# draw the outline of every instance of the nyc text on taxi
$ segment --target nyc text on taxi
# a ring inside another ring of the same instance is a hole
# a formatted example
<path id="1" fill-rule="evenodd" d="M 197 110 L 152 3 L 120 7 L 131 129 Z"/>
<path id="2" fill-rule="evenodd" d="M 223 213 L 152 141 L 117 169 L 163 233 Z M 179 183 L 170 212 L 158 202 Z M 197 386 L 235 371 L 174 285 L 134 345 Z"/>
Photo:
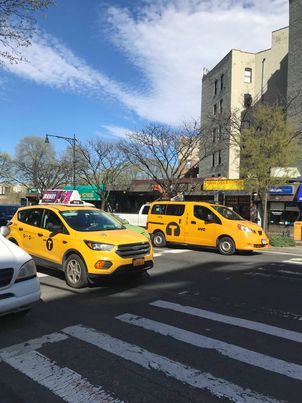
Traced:
<path id="1" fill-rule="evenodd" d="M 153 267 L 153 251 L 149 240 L 144 236 L 129 230 L 108 214 L 93 207 L 82 205 L 38 204 L 40 205 L 20 208 L 11 220 L 10 226 L 11 232 L 8 239 L 21 247 L 33 257 L 38 265 L 64 270 L 66 283 L 73 288 L 81 288 L 105 275 L 136 273 L 140 273 Z"/>
<path id="2" fill-rule="evenodd" d="M 154 246 L 160 247 L 165 246 L 166 242 L 173 242 L 217 248 L 221 254 L 228 255 L 234 254 L 236 250 L 244 250 L 249 251 L 267 249 L 269 241 L 263 229 L 258 225 L 243 218 L 231 209 L 223 205 L 219 205 L 202 202 L 168 202 L 155 202 L 151 205 L 148 216 L 148 231 L 151 235 Z"/>

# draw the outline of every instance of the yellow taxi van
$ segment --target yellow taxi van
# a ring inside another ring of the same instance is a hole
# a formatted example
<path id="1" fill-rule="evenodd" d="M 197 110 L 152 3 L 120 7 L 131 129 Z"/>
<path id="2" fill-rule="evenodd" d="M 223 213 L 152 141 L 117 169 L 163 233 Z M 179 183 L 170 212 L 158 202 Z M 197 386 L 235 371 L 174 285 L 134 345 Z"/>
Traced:
<path id="1" fill-rule="evenodd" d="M 45 266 L 49 268 L 57 268 L 64 271 L 66 281 L 69 286 L 75 288 L 82 288 L 104 276 L 119 274 L 136 274 L 153 268 L 153 252 L 151 242 L 143 235 L 127 229 L 113 217 L 103 211 L 91 206 L 87 206 L 80 201 L 73 200 L 71 204 L 47 203 L 19 208 L 11 220 L 8 239 L 18 245 L 31 255 L 38 265 Z"/>
<path id="2" fill-rule="evenodd" d="M 261 227 L 254 223 L 246 220 L 231 209 L 225 206 L 203 202 L 185 202 L 157 201 L 152 203 L 148 215 L 148 220 L 147 227 L 154 246 L 159 247 L 165 246 L 167 242 L 182 243 L 186 244 L 217 248 L 220 253 L 224 255 L 232 255 L 238 250 L 248 251 L 268 249 L 269 239 Z"/>

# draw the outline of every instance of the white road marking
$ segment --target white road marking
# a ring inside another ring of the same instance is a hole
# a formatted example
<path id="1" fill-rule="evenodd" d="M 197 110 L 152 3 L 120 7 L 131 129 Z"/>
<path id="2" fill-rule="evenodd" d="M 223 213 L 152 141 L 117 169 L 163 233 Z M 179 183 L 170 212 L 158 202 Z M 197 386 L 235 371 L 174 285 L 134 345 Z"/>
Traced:
<path id="1" fill-rule="evenodd" d="M 187 249 L 159 249 L 161 250 L 156 249 L 154 255 L 154 257 L 159 257 L 163 255 L 170 254 L 180 254 L 188 252 L 191 252 L 191 250 Z"/>
<path id="2" fill-rule="evenodd" d="M 285 260 L 281 262 L 284 263 L 299 265 L 302 265 L 302 258 L 293 258 L 289 260 Z"/>
<path id="3" fill-rule="evenodd" d="M 0 350 L 0 362 L 2 358 L 3 360 L 22 354 L 38 349 L 47 344 L 54 343 L 68 339 L 68 335 L 61 333 L 52 333 L 38 338 L 32 339 L 28 341 L 7 347 Z"/>
<path id="4" fill-rule="evenodd" d="M 256 403 L 257 402 L 276 402 L 275 400 L 252 391 L 248 389 L 244 389 L 238 386 L 220 378 L 216 378 L 211 374 L 201 372 L 195 369 L 149 351 L 137 346 L 112 337 L 106 334 L 79 325 L 68 327 L 62 330 L 69 335 L 100 348 L 110 353 L 118 356 L 135 363 L 149 370 L 152 369 L 163 373 L 168 376 L 197 388 L 209 391 L 211 394 L 220 398 L 227 398 L 234 402 Z"/>
<path id="5" fill-rule="evenodd" d="M 101 386 L 96 387 L 92 385 L 84 378 L 83 378 L 77 373 L 66 367 L 60 367 L 54 362 L 43 355 L 35 351 L 31 351 L 17 356 L 5 359 L 5 362 L 25 375 L 51 391 L 51 392 L 60 397 L 67 402 L 74 403 L 83 403 L 120 402 L 120 400 L 114 398 L 105 392 Z"/>
<path id="6" fill-rule="evenodd" d="M 300 256 L 301 258 L 302 254 L 302 253 L 297 253 L 283 252 L 267 250 L 262 250 L 260 251 L 259 249 L 259 252 L 263 253 L 272 254 L 286 255 L 293 256 Z"/>
<path id="7" fill-rule="evenodd" d="M 235 317 L 225 315 L 189 306 L 185 306 L 167 301 L 157 300 L 158 301 L 151 302 L 150 305 L 179 312 L 198 317 L 220 322 L 252 330 L 263 333 L 282 338 L 300 343 L 302 343 L 302 333 L 281 328 L 274 326 Z"/>
<path id="8" fill-rule="evenodd" d="M 49 275 L 39 272 L 37 272 L 37 274 L 38 278 L 49 277 Z"/>
<path id="9" fill-rule="evenodd" d="M 169 325 L 156 321 L 130 314 L 126 313 L 115 318 L 129 324 L 135 325 L 162 335 L 171 337 L 175 339 L 203 349 L 213 349 L 223 355 L 235 360 L 286 376 L 293 379 L 302 380 L 302 366 L 262 354 L 215 339 Z"/>

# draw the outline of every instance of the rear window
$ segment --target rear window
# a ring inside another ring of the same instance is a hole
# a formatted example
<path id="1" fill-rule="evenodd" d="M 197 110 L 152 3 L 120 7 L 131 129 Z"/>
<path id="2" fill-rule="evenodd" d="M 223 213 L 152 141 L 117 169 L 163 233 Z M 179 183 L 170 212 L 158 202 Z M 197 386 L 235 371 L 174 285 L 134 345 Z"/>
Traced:
<path id="1" fill-rule="evenodd" d="M 141 214 L 147 215 L 149 211 L 150 207 L 149 205 L 145 206 L 144 207 Z"/>
<path id="2" fill-rule="evenodd" d="M 165 214 L 166 206 L 168 205 L 164 204 L 156 204 L 152 207 L 151 214 L 163 215 Z"/>
<path id="3" fill-rule="evenodd" d="M 182 216 L 184 213 L 185 209 L 185 205 L 181 204 L 168 204 L 167 207 L 166 211 L 166 215 L 178 216 Z"/>

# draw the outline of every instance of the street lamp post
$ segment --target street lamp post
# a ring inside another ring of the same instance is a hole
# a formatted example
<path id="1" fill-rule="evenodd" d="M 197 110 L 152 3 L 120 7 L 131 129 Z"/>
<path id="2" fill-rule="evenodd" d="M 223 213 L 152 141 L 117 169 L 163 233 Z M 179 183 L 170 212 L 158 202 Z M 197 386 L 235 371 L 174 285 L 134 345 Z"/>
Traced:
<path id="1" fill-rule="evenodd" d="M 53 137 L 63 139 L 67 141 L 72 147 L 73 153 L 73 187 L 75 190 L 76 182 L 76 142 L 77 140 L 74 133 L 73 137 L 68 137 L 62 136 L 45 134 L 45 143 L 48 144 L 50 143 L 49 138 L 49 137 Z"/>

